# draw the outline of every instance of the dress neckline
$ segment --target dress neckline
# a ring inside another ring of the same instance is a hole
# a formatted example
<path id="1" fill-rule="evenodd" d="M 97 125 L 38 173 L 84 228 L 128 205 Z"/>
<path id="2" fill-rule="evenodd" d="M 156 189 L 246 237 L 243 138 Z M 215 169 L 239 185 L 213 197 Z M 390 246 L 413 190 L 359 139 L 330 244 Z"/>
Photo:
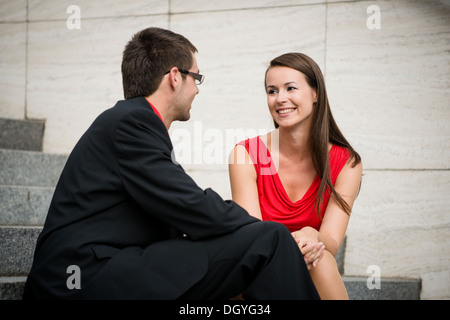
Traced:
<path id="1" fill-rule="evenodd" d="M 285 188 L 280 178 L 278 173 L 278 169 L 273 165 L 274 170 L 273 174 L 272 174 L 275 180 L 275 183 L 279 186 L 284 198 L 292 204 L 298 204 L 302 202 L 311 192 L 314 192 L 314 188 L 319 182 L 320 184 L 320 179 L 318 175 L 316 175 L 316 176 L 311 184 L 307 190 L 300 199 L 294 202 L 291 199 L 287 193 Z M 269 158 L 272 159 L 272 158 L 271 154 L 269 150 L 262 139 L 258 136 L 259 141 L 260 145 L 264 146 L 264 150 Z M 328 153 L 332 153 L 331 152 L 335 146 L 333 143 Z"/>

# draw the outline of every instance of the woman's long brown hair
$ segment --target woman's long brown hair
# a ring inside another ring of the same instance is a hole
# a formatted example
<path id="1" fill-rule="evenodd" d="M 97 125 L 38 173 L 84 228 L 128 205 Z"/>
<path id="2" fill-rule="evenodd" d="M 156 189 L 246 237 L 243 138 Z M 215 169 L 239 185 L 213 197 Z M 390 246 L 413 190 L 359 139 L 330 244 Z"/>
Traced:
<path id="1" fill-rule="evenodd" d="M 329 157 L 328 152 L 328 144 L 331 143 L 346 148 L 350 154 L 350 160 L 353 160 L 352 167 L 355 167 L 361 160 L 360 156 L 353 148 L 343 135 L 337 125 L 332 115 L 328 99 L 323 75 L 318 65 L 307 55 L 300 53 L 287 53 L 276 58 L 271 61 L 266 73 L 272 68 L 278 66 L 286 67 L 294 69 L 304 74 L 310 87 L 316 90 L 318 99 L 313 108 L 312 117 L 312 122 L 309 135 L 310 143 L 310 151 L 315 169 L 321 180 L 314 208 L 317 210 L 318 217 L 322 219 L 321 213 L 322 203 L 326 192 L 330 193 L 345 212 L 350 216 L 351 210 L 349 205 L 336 191 L 331 181 Z M 278 124 L 274 121 L 275 127 L 278 128 Z"/>

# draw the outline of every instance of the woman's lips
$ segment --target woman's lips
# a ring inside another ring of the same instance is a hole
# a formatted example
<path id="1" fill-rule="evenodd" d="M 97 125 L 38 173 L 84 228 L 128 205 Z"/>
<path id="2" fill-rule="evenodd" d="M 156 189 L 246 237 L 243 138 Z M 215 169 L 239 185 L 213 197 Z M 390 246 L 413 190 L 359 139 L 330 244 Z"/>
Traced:
<path id="1" fill-rule="evenodd" d="M 289 114 L 290 113 L 294 111 L 295 110 L 297 109 L 295 108 L 286 108 L 282 109 L 278 109 L 276 112 L 281 115 Z"/>

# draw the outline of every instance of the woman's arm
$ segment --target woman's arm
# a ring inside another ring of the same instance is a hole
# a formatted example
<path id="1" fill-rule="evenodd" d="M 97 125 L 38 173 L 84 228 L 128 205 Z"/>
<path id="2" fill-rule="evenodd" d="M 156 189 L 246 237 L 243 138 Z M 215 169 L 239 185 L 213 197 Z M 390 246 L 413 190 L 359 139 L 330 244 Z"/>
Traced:
<path id="1" fill-rule="evenodd" d="M 229 155 L 229 175 L 233 201 L 234 201 L 246 210 L 247 210 L 249 214 L 261 220 L 261 214 L 258 195 L 257 184 L 256 180 L 257 178 L 256 172 L 253 164 L 244 146 L 240 145 L 236 145 Z"/>
<path id="2" fill-rule="evenodd" d="M 318 240 L 324 243 L 327 251 L 328 251 L 335 256 L 338 251 L 346 232 L 350 216 L 341 209 L 332 195 L 330 197 L 318 235 Z M 362 175 L 362 164 L 360 163 L 353 167 L 352 167 L 352 158 L 342 169 L 334 185 L 336 192 L 346 201 L 350 208 L 352 208 L 360 187 Z"/>
<path id="3" fill-rule="evenodd" d="M 324 249 L 331 253 L 334 257 L 338 251 L 345 234 L 350 217 L 341 209 L 334 198 L 330 197 L 321 226 L 319 231 L 311 227 L 305 227 L 298 231 L 292 233 L 300 248 L 310 269 L 311 265 L 315 266 L 319 260 L 323 257 Z M 335 183 L 335 189 L 348 204 L 352 208 L 355 199 L 359 190 L 362 174 L 362 164 L 360 163 L 352 169 L 351 162 L 348 162 L 341 171 Z"/>

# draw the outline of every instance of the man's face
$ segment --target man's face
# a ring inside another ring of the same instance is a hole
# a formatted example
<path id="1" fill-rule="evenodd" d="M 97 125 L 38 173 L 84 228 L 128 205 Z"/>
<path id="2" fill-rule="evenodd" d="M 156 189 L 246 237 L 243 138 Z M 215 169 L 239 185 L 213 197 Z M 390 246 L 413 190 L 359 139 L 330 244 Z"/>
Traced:
<path id="1" fill-rule="evenodd" d="M 174 112 L 175 112 L 175 120 L 186 121 L 190 119 L 190 110 L 192 106 L 193 101 L 195 97 L 199 92 L 199 90 L 195 82 L 195 79 L 190 75 L 186 75 L 183 80 L 178 97 Z M 192 66 L 188 71 L 196 73 L 199 73 L 199 69 L 197 63 L 196 58 L 193 53 L 193 62 Z"/>

